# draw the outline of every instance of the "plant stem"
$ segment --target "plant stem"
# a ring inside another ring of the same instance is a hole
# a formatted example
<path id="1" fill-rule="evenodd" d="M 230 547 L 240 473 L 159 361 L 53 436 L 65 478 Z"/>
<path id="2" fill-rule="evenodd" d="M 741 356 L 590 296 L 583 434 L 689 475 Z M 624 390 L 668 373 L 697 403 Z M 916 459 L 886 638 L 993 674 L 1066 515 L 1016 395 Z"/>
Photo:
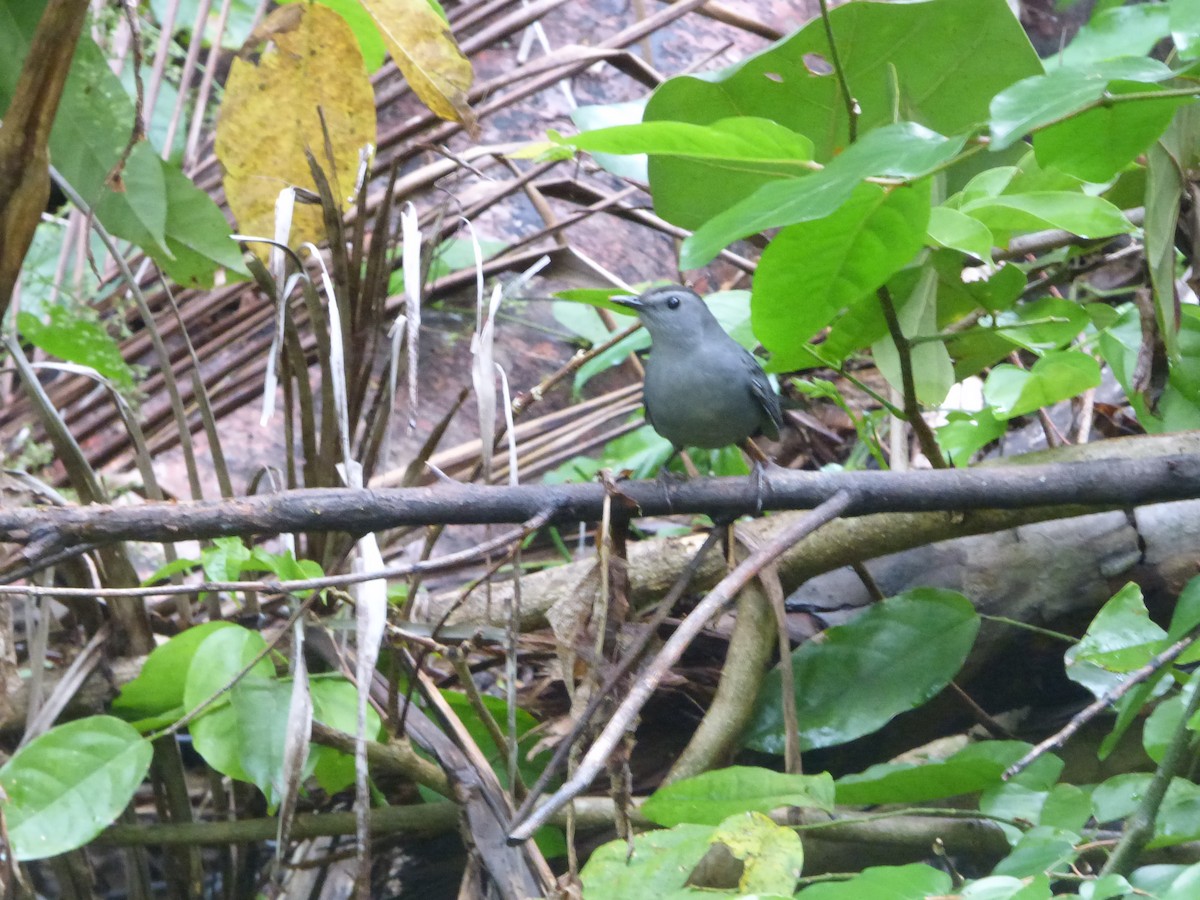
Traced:
<path id="1" fill-rule="evenodd" d="M 1199 673 L 1192 676 L 1193 692 L 1174 735 L 1150 784 L 1137 808 L 1126 821 L 1125 834 L 1102 870 L 1101 875 L 1116 874 L 1128 875 L 1133 869 L 1139 855 L 1154 833 L 1154 823 L 1172 778 L 1180 770 L 1191 747 L 1191 732 L 1189 722 L 1200 707 L 1200 685 L 1194 684 L 1200 677 Z"/>
<path id="2" fill-rule="evenodd" d="M 877 291 L 889 333 L 896 347 L 900 365 L 905 418 L 913 429 L 924 454 L 934 468 L 947 468 L 947 464 L 936 441 L 934 434 L 921 414 L 915 390 L 912 362 L 912 342 L 904 335 L 889 291 L 886 286 L 881 286 Z"/>
<path id="3" fill-rule="evenodd" d="M 830 60 L 835 72 L 843 102 L 846 108 L 848 119 L 848 135 L 849 143 L 854 143 L 857 138 L 857 125 L 860 112 L 857 102 L 851 94 L 834 37 L 829 15 L 827 0 L 819 0 L 822 20 L 830 51 Z"/>

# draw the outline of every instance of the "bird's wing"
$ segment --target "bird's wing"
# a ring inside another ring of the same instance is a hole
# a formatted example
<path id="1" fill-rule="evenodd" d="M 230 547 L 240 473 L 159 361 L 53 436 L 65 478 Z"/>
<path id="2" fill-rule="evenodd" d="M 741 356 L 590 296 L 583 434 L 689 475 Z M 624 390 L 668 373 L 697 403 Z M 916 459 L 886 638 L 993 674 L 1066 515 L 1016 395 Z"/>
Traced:
<path id="1" fill-rule="evenodd" d="M 748 351 L 744 351 L 743 361 L 750 372 L 750 392 L 762 411 L 761 421 L 763 433 L 772 440 L 778 440 L 780 430 L 784 425 L 778 396 L 772 388 L 768 379 L 755 358 Z"/>

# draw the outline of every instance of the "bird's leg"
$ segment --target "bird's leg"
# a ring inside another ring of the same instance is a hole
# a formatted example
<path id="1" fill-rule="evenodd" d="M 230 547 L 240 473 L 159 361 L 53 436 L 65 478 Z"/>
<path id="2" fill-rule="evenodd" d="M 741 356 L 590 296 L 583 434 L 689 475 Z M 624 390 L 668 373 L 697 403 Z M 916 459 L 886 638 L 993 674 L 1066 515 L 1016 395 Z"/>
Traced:
<path id="1" fill-rule="evenodd" d="M 674 447 L 672 452 L 661 465 L 658 474 L 658 478 L 663 481 L 672 480 L 678 480 L 677 476 L 670 472 L 669 466 L 676 456 L 680 457 L 685 470 L 685 479 L 700 477 L 699 473 L 689 456 L 685 453 L 681 447 Z"/>
<path id="2" fill-rule="evenodd" d="M 738 445 L 752 461 L 752 475 L 754 479 L 756 500 L 755 507 L 755 515 L 761 515 L 763 507 L 764 495 L 764 488 L 766 487 L 765 474 L 768 469 L 777 469 L 782 468 L 765 454 L 750 438 L 747 438 Z"/>

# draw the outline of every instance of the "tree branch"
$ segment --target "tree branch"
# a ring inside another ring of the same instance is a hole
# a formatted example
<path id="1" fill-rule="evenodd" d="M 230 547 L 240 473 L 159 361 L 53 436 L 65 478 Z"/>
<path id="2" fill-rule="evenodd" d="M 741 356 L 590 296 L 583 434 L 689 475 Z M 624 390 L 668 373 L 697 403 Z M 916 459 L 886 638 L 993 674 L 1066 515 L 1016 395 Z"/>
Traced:
<path id="1" fill-rule="evenodd" d="M 551 509 L 550 520 L 562 523 L 600 519 L 606 489 L 600 484 L 497 486 L 442 484 L 430 487 L 374 490 L 304 489 L 246 498 L 178 503 L 149 503 L 136 507 L 95 504 L 78 507 L 0 509 L 0 542 L 38 546 L 44 553 L 83 543 L 106 545 L 125 540 L 153 542 L 304 531 L 341 531 L 358 534 L 412 525 L 524 522 Z M 761 476 L 763 509 L 812 509 L 842 490 L 854 496 L 845 516 L 875 513 L 1019 509 L 1069 504 L 1085 507 L 1122 507 L 1200 497 L 1200 453 L 1132 459 L 1110 459 L 1055 464 L 991 466 L 965 470 L 894 472 L 825 472 L 770 471 Z M 717 518 L 752 514 L 759 499 L 756 478 L 697 479 L 677 485 L 646 481 L 621 484 L 620 489 L 629 506 L 642 516 L 705 513 Z"/>

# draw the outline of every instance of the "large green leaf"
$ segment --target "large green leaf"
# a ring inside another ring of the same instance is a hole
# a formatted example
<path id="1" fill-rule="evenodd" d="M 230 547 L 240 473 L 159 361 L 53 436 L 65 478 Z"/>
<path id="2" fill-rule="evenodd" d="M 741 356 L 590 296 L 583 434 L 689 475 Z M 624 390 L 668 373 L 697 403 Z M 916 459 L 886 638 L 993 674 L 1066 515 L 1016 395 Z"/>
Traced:
<path id="1" fill-rule="evenodd" d="M 130 725 L 112 716 L 93 716 L 53 728 L 17 752 L 0 770 L 0 784 L 6 796 L 3 805 L 7 836 L 16 860 L 23 861 L 53 856 L 83 846 L 114 821 L 127 806 L 147 772 L 152 755 L 151 745 Z"/>
<path id="2" fill-rule="evenodd" d="M 119 183 L 112 184 L 109 177 L 120 159 L 133 125 L 134 106 L 97 45 L 86 34 L 80 40 L 49 139 L 53 166 L 95 211 L 100 222 L 115 236 L 133 242 L 143 249 L 179 284 L 211 286 L 216 269 L 222 266 L 241 275 L 246 273 L 238 246 L 229 238 L 231 231 L 218 207 L 173 165 L 163 162 L 147 142 L 134 148 Z M 30 40 L 45 3 L 39 2 L 0 3 L 0 109 L 7 107 Z"/>
<path id="3" fill-rule="evenodd" d="M 193 653 L 184 688 L 184 706 L 191 711 L 232 684 L 233 680 L 267 645 L 259 633 L 238 627 L 219 630 L 206 637 Z M 241 781 L 254 781 L 244 767 L 242 759 L 243 746 L 242 719 L 231 701 L 232 694 L 227 691 L 189 726 L 195 748 L 214 769 Z M 244 678 L 262 683 L 274 678 L 274 668 L 266 657 L 258 660 Z"/>
<path id="4" fill-rule="evenodd" d="M 979 220 L 995 234 L 1056 228 L 1062 229 L 1084 238 L 1096 238 L 1131 232 L 1134 228 L 1121 211 L 1103 198 L 1071 191 L 1036 191 L 1024 193 L 1005 194 L 971 201 L 960 207 L 961 211 Z"/>
<path id="5" fill-rule="evenodd" d="M 1034 137 L 1034 148 L 1040 164 L 1054 167 L 1090 182 L 1106 182 L 1140 155 L 1144 154 L 1165 130 L 1178 107 L 1193 101 L 1182 96 L 1158 99 L 1144 99 L 1097 107 L 1039 132 Z M 1118 82 L 1109 86 L 1110 93 L 1117 94 L 1147 91 L 1147 85 L 1125 82 Z"/>
<path id="6" fill-rule="evenodd" d="M 682 893 L 688 875 L 707 851 L 715 827 L 701 825 L 680 825 L 670 829 L 648 831 L 633 837 L 631 841 L 615 840 L 601 846 L 592 853 L 580 874 L 585 897 L 622 898 L 626 900 L 660 900 Z"/>
<path id="7" fill-rule="evenodd" d="M 700 824 L 714 825 L 739 812 L 756 811 L 766 813 L 784 806 L 815 808 L 831 812 L 833 808 L 834 794 L 832 778 L 826 773 L 815 775 L 792 775 L 754 767 L 732 766 L 662 786 L 643 804 L 642 813 L 654 823 L 667 827 L 686 822 Z"/>
<path id="8" fill-rule="evenodd" d="M 681 253 L 681 269 L 695 268 L 706 263 L 731 241 L 769 228 L 813 221 L 831 214 L 850 198 L 863 179 L 870 177 L 917 179 L 954 158 L 962 148 L 966 138 L 962 136 L 948 138 L 910 122 L 901 122 L 872 131 L 817 173 L 801 178 L 782 180 L 764 185 L 744 200 L 704 221 L 692 236 L 685 241 Z"/>
<path id="9" fill-rule="evenodd" d="M 842 777 L 836 781 L 836 799 L 838 804 L 861 805 L 926 802 L 980 791 L 1003 783 L 1002 773 L 1031 749 L 1031 745 L 1015 741 L 988 741 L 969 745 L 943 760 L 923 763 L 887 763 L 874 766 L 861 773 Z M 1051 786 L 1062 769 L 1062 761 L 1051 755 L 1042 757 L 1020 776 L 1021 784 Z"/>
<path id="10" fill-rule="evenodd" d="M 973 644 L 980 620 L 969 600 L 956 592 L 924 588 L 904 593 L 872 606 L 848 624 L 826 630 L 821 641 L 808 641 L 792 654 L 801 745 L 805 748 L 835 746 L 876 730 L 900 713 L 926 703 L 955 676 Z M 756 750 L 781 753 L 784 745 L 780 677 L 776 670 L 765 680 L 745 742 Z"/>
<path id="11" fill-rule="evenodd" d="M 915 863 L 906 865 L 870 867 L 844 881 L 819 883 L 805 889 L 802 893 L 804 900 L 924 900 L 931 896 L 941 896 L 950 894 L 953 884 L 949 874 L 925 864 Z"/>
<path id="12" fill-rule="evenodd" d="M 986 120 L 990 97 L 1017 80 L 1041 72 L 1041 66 L 1016 18 L 1003 0 L 933 0 L 917 3 L 855 2 L 831 10 L 831 23 L 850 90 L 861 108 L 860 135 L 900 118 L 911 119 L 946 134 L 963 132 Z M 817 64 L 809 68 L 812 57 L 829 60 L 829 47 L 822 21 L 814 20 L 794 35 L 720 73 L 672 78 L 657 90 L 647 105 L 645 120 L 673 120 L 703 124 L 738 115 L 766 117 L 813 139 L 817 160 L 829 160 L 849 145 L 848 118 L 834 77 Z M 703 191 L 718 194 L 709 210 L 724 208 L 739 197 L 719 184 L 696 185 L 687 168 L 666 160 L 651 160 L 650 174 L 657 205 L 671 212 L 688 207 L 687 198 Z"/>
<path id="13" fill-rule="evenodd" d="M 1169 14 L 1169 23 L 1176 48 L 1180 56 L 1185 59 L 1193 60 L 1200 56 L 1200 0 L 1171 0 Z"/>
<path id="14" fill-rule="evenodd" d="M 1150 619 L 1139 587 L 1131 582 L 1110 598 L 1094 618 L 1081 641 L 1066 652 L 1065 659 L 1067 676 L 1099 697 L 1122 681 L 1121 675 L 1143 665 L 1165 646 L 1166 632 Z"/>
<path id="15" fill-rule="evenodd" d="M 357 703 L 355 686 L 341 676 L 315 675 L 309 679 L 315 720 L 349 734 L 355 733 L 357 728 Z M 324 790 L 331 796 L 353 784 L 355 775 L 354 756 L 323 745 L 311 744 L 310 749 L 310 765 L 313 775 Z M 367 705 L 367 738 L 378 736 L 382 721 L 373 706 Z"/>
<path id="16" fill-rule="evenodd" d="M 1149 53 L 1159 41 L 1172 31 L 1167 4 L 1118 4 L 1095 13 L 1079 31 L 1064 51 L 1047 61 L 1047 65 L 1080 66 L 1094 65 L 1099 62 L 1126 57 L 1142 57 Z"/>
<path id="17" fill-rule="evenodd" d="M 1081 351 L 1054 351 L 1045 355 L 1027 370 L 1008 364 L 999 365 L 992 369 L 985 383 L 984 394 L 997 418 L 1010 419 L 1068 399 L 1100 384 L 1100 366 L 1093 357 Z"/>
<path id="18" fill-rule="evenodd" d="M 18 327 L 23 337 L 46 352 L 63 360 L 93 368 L 120 388 L 132 390 L 134 383 L 133 372 L 123 358 L 116 342 L 96 317 L 87 310 L 75 310 L 54 304 L 46 310 L 46 322 L 37 316 L 24 311 L 18 314 Z"/>
<path id="19" fill-rule="evenodd" d="M 701 159 L 716 162 L 714 173 L 723 177 L 730 173 L 759 173 L 770 176 L 806 174 L 812 170 L 813 145 L 809 139 L 768 119 L 745 116 L 718 120 L 708 125 L 658 121 L 616 126 L 565 137 L 550 133 L 557 142 L 582 150 L 624 155 L 641 154 Z"/>
<path id="20" fill-rule="evenodd" d="M 929 184 L 887 190 L 871 184 L 860 185 L 843 207 L 821 220 L 794 225 L 781 231 L 763 253 L 754 283 L 751 311 L 754 333 L 773 355 L 772 368 L 778 371 L 811 363 L 806 341 L 858 303 L 878 303 L 874 293 L 898 269 L 910 262 L 923 245 L 929 214 Z"/>
<path id="21" fill-rule="evenodd" d="M 952 208 L 940 206 L 932 208 L 928 229 L 929 239 L 938 245 L 973 255 L 982 261 L 990 264 L 994 240 L 990 230 L 980 221 Z"/>
<path id="22" fill-rule="evenodd" d="M 178 718 L 187 711 L 184 706 L 184 692 L 188 672 L 197 648 L 216 631 L 239 627 L 229 622 L 218 621 L 200 624 L 184 631 L 154 649 L 146 659 L 137 678 L 126 684 L 113 702 L 113 712 L 130 721 L 162 716 L 168 722 Z"/>
<path id="23" fill-rule="evenodd" d="M 1131 57 L 1077 67 L 1066 67 L 1024 79 L 997 94 L 991 101 L 990 112 L 991 150 L 1003 150 L 1029 133 L 1077 114 L 1099 101 L 1112 81 L 1123 81 L 1153 84 L 1171 77 L 1171 69 L 1156 60 Z"/>

